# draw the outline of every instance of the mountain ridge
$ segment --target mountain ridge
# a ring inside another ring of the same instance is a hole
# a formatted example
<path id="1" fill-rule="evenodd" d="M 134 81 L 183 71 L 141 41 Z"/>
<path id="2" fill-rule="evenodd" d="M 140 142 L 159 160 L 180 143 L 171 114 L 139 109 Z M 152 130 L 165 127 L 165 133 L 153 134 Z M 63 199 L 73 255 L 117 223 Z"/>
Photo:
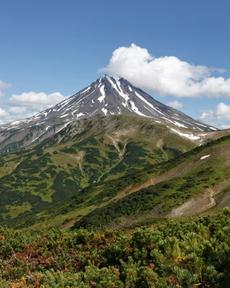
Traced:
<path id="1" fill-rule="evenodd" d="M 200 138 L 194 134 L 200 134 L 217 130 L 216 128 L 202 123 L 193 119 L 181 112 L 161 103 L 139 88 L 136 87 L 126 80 L 122 78 L 118 80 L 108 76 L 103 76 L 92 83 L 88 86 L 54 106 L 47 109 L 27 119 L 14 121 L 0 126 L 0 154 L 16 151 L 42 141 L 54 135 L 74 121 L 86 118 L 90 118 L 99 115 L 106 117 L 114 115 L 127 114 L 131 114 L 151 119 L 153 122 L 165 125 L 175 133 L 179 134 L 183 137 L 190 137 L 192 141 Z"/>

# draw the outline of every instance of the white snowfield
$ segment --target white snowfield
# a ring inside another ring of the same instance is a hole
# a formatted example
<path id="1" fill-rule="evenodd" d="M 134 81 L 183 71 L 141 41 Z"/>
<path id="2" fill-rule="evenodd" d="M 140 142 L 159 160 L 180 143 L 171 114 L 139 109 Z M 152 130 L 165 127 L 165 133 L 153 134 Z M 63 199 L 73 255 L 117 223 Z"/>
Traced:
<path id="1" fill-rule="evenodd" d="M 104 88 L 104 86 L 103 84 L 100 88 L 100 91 L 101 95 L 102 96 L 98 97 L 98 101 L 101 103 L 105 98 L 106 96 Z"/>
<path id="2" fill-rule="evenodd" d="M 107 115 L 108 111 L 106 108 L 102 108 L 102 112 L 103 112 L 105 116 Z"/>
<path id="3" fill-rule="evenodd" d="M 200 157 L 200 160 L 203 160 L 208 158 L 212 155 L 209 154 L 207 155 L 203 155 L 205 156 Z"/>
<path id="4" fill-rule="evenodd" d="M 78 118 L 82 116 L 84 116 L 84 114 L 83 113 L 80 113 L 76 114 L 77 119 Z"/>
<path id="5" fill-rule="evenodd" d="M 139 111 L 139 109 L 138 109 L 133 101 L 130 101 L 131 105 L 131 109 L 136 113 L 141 116 L 146 117 L 150 117 L 148 116 L 147 116 Z"/>
<path id="6" fill-rule="evenodd" d="M 195 135 L 191 133 L 185 133 L 177 130 L 173 128 L 168 126 L 169 129 L 175 133 L 185 138 L 187 138 L 191 140 L 199 140 L 200 138 L 200 136 Z"/>

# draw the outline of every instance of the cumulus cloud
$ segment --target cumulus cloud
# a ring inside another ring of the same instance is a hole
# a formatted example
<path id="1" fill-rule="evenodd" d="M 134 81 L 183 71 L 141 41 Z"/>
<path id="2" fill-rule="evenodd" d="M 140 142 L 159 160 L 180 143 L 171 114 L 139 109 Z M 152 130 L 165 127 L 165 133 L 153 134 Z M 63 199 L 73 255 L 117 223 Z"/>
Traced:
<path id="1" fill-rule="evenodd" d="M 19 94 L 14 94 L 10 97 L 9 102 L 14 105 L 21 106 L 29 108 L 33 110 L 37 110 L 49 108 L 51 106 L 52 106 L 65 99 L 65 96 L 58 92 L 47 94 L 43 92 L 39 92 L 39 93 L 30 91 L 32 92 L 26 92 Z"/>
<path id="2" fill-rule="evenodd" d="M 183 108 L 183 104 L 180 102 L 176 100 L 173 101 L 169 102 L 168 101 L 167 105 L 175 109 L 180 110 Z"/>
<path id="3" fill-rule="evenodd" d="M 21 114 L 27 113 L 26 112 L 27 108 L 22 106 L 13 106 L 9 108 L 8 111 L 13 114 L 18 114 L 16 115 Z"/>
<path id="4" fill-rule="evenodd" d="M 164 95 L 170 95 L 178 97 L 196 97 L 200 96 L 219 97 L 230 97 L 230 79 L 220 76 L 216 77 L 213 73 L 222 73 L 223 69 L 215 69 L 200 65 L 193 65 L 174 56 L 169 56 L 155 57 L 151 55 L 147 49 L 146 49 L 133 44 L 128 47 L 121 47 L 115 50 L 114 50 L 107 66 L 101 69 L 104 73 L 107 73 L 117 77 L 124 77 L 135 85 L 144 89 L 151 90 Z"/>
<path id="5" fill-rule="evenodd" d="M 200 118 L 201 120 L 210 124 L 217 127 L 226 128 L 230 128 L 230 105 L 225 104 L 225 103 L 222 102 L 218 104 L 213 110 L 203 111 Z"/>
<path id="6" fill-rule="evenodd" d="M 9 114 L 5 117 L 4 122 L 9 122 L 20 119 L 23 119 L 31 116 L 37 112 L 39 112 L 38 111 L 30 109 L 30 108 L 22 106 L 9 106 L 11 107 L 7 107 L 7 114 Z"/>
<path id="7" fill-rule="evenodd" d="M 4 83 L 1 79 L 0 82 L 0 96 L 3 96 L 4 92 L 3 94 L 4 90 L 5 89 L 9 87 L 9 84 L 5 82 Z"/>
<path id="8" fill-rule="evenodd" d="M 9 114 L 7 111 L 1 108 L 0 109 L 0 117 L 3 117 L 4 118 L 8 116 Z"/>
<path id="9" fill-rule="evenodd" d="M 19 119 L 23 119 L 31 116 L 38 112 L 48 108 L 56 104 L 65 99 L 65 96 L 60 93 L 61 92 L 56 92 L 48 94 L 43 92 L 26 92 L 19 94 L 13 94 L 9 99 L 7 103 L 4 108 L 0 108 L 0 124 L 5 123 L 13 121 Z"/>
<path id="10" fill-rule="evenodd" d="M 7 122 L 7 120 L 10 115 L 7 110 L 6 110 L 2 108 L 0 108 L 0 124 L 2 124 L 6 122 Z"/>

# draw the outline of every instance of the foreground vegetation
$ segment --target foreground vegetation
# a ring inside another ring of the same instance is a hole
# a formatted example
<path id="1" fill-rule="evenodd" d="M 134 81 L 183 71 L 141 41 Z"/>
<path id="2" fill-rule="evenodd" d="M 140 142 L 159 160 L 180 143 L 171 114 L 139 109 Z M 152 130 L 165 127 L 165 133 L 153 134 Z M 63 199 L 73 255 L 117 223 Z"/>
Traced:
<path id="1" fill-rule="evenodd" d="M 82 229 L 69 231 L 61 231 L 57 229 L 53 229 L 47 232 L 29 230 L 17 231 L 2 227 L 0 231 L 0 287 L 81 287 L 102 287 L 106 288 L 125 287 L 229 287 L 230 275 L 230 249 L 229 245 L 230 225 L 230 210 L 226 208 L 217 215 L 177 220 L 165 220 L 143 227 L 120 231 L 103 230 L 99 231 Z"/>

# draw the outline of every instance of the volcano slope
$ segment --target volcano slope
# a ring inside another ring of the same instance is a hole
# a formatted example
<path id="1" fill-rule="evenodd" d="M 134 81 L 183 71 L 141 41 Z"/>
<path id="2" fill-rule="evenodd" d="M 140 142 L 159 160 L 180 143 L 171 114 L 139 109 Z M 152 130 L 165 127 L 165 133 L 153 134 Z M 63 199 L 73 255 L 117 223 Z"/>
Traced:
<path id="1" fill-rule="evenodd" d="M 0 167 L 0 221 L 4 224 L 16 226 L 24 226 L 52 218 L 52 222 L 56 215 L 60 225 L 66 218 L 69 212 L 73 217 L 88 213 L 94 207 L 102 204 L 97 199 L 109 189 L 113 189 L 116 195 L 117 188 L 121 189 L 126 187 L 128 183 L 133 183 L 139 179 L 137 175 L 145 175 L 140 171 L 147 171 L 159 163 L 173 158 L 199 145 L 201 139 L 194 141 L 174 133 L 164 125 L 156 123 L 150 119 L 131 115 L 116 115 L 108 117 L 100 116 L 81 120 L 71 123 L 65 128 L 54 136 L 44 141 L 30 149 L 1 156 Z M 102 195 L 102 202 L 106 201 Z"/>
<path id="2" fill-rule="evenodd" d="M 96 209 L 80 219 L 75 223 L 75 227 L 94 227 L 109 226 L 116 227 L 138 225 L 145 222 L 164 217 L 174 217 L 195 215 L 206 212 L 212 212 L 219 208 L 230 206 L 230 135 L 229 135 L 213 141 L 203 146 L 198 147 L 171 160 L 162 163 L 140 173 L 136 184 L 127 185 L 126 189 L 117 189 L 116 193 L 111 189 L 113 197 L 105 206 Z M 110 189 L 104 192 L 104 197 L 110 198 Z M 102 195 L 100 193 L 100 202 Z"/>

